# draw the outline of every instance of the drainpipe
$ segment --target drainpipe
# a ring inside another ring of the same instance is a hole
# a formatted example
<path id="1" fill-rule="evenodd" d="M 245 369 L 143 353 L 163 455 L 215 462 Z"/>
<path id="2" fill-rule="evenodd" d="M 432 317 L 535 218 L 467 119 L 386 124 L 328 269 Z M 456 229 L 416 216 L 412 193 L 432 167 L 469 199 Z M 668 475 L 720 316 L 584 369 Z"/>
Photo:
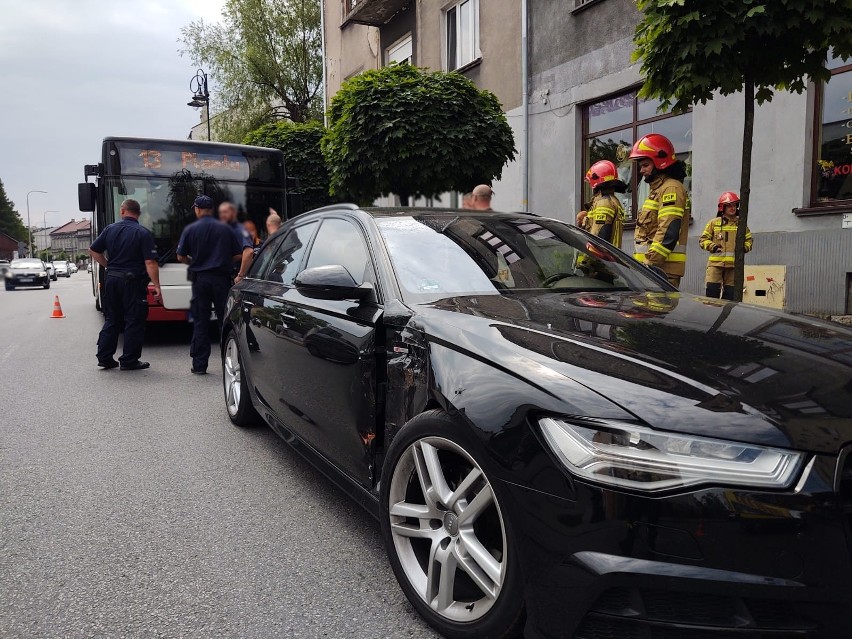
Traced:
<path id="1" fill-rule="evenodd" d="M 323 96 L 323 118 L 324 126 L 328 127 L 327 114 L 328 106 L 327 83 L 327 68 L 326 45 L 324 10 L 325 0 L 318 0 L 320 5 L 321 19 L 321 49 L 323 72 L 322 86 Z"/>
<path id="2" fill-rule="evenodd" d="M 521 7 L 521 29 L 522 69 L 522 134 L 523 138 L 522 149 L 522 211 L 529 212 L 529 81 L 528 26 L 528 0 L 522 0 Z"/>

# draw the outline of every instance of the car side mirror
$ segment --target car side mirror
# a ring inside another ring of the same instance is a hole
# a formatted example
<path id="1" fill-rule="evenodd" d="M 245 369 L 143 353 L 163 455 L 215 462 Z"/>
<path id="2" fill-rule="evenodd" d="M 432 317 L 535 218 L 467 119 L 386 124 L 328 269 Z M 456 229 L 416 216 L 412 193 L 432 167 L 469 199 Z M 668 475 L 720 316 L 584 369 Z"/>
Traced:
<path id="1" fill-rule="evenodd" d="M 334 300 L 362 300 L 370 296 L 374 287 L 369 283 L 357 284 L 345 267 L 338 265 L 328 265 L 306 269 L 297 275 L 294 282 L 297 290 L 306 297 L 315 299 Z"/>

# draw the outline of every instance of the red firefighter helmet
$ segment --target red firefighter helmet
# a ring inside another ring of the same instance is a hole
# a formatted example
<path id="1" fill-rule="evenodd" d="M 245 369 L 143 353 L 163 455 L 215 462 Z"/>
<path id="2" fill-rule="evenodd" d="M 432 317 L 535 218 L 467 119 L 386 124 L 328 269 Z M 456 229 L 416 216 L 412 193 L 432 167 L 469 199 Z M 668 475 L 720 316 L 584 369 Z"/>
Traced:
<path id="1" fill-rule="evenodd" d="M 735 204 L 739 210 L 740 197 L 734 192 L 729 191 L 723 193 L 720 197 L 718 203 L 718 212 L 720 213 L 724 212 L 725 205 L 730 204 Z"/>
<path id="2" fill-rule="evenodd" d="M 588 182 L 592 189 L 594 189 L 606 182 L 618 179 L 617 169 L 614 163 L 608 160 L 602 160 L 593 164 L 587 172 L 584 179 Z"/>
<path id="3" fill-rule="evenodd" d="M 641 137 L 634 145 L 630 154 L 629 158 L 635 160 L 647 158 L 652 160 L 656 169 L 664 169 L 674 164 L 677 160 L 674 148 L 670 140 L 661 134 L 651 133 Z"/>

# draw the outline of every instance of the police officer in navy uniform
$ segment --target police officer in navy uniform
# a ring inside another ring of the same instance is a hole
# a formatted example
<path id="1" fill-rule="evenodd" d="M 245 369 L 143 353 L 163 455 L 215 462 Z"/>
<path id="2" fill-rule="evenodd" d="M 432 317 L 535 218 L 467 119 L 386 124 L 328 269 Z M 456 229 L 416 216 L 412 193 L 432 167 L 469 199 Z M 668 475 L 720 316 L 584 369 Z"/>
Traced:
<path id="1" fill-rule="evenodd" d="M 213 200 L 203 194 L 194 200 L 194 209 L 197 221 L 187 226 L 182 233 L 177 248 L 177 257 L 180 262 L 188 264 L 189 275 L 192 282 L 191 312 L 194 320 L 190 354 L 192 358 L 192 373 L 204 375 L 207 371 L 208 361 L 211 351 L 209 329 L 209 319 L 211 303 L 220 321 L 224 316 L 226 299 L 231 285 L 231 272 L 233 263 L 241 258 L 242 248 L 231 228 L 213 218 Z"/>
<path id="2" fill-rule="evenodd" d="M 108 369 L 120 366 L 121 370 L 137 370 L 149 368 L 150 364 L 140 360 L 148 311 L 147 293 L 149 280 L 152 284 L 154 297 L 161 297 L 159 278 L 158 257 L 153 235 L 137 221 L 141 212 L 139 202 L 128 198 L 120 204 L 121 221 L 107 226 L 90 246 L 90 254 L 95 261 L 106 269 L 106 276 L 102 286 L 102 306 L 104 314 L 104 323 L 98 339 L 97 357 L 99 366 Z M 114 359 L 119 334 L 124 329 L 123 353 L 118 362 Z"/>

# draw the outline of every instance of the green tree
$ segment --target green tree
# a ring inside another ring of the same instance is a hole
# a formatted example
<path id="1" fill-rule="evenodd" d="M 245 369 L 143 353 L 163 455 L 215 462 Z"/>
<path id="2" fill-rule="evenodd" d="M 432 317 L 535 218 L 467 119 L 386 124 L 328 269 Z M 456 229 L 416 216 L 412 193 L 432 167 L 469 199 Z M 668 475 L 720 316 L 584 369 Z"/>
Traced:
<path id="1" fill-rule="evenodd" d="M 262 126 L 248 133 L 242 143 L 279 149 L 284 153 L 287 172 L 288 176 L 299 179 L 304 210 L 308 210 L 326 205 L 335 201 L 329 194 L 329 175 L 322 152 L 321 143 L 325 130 L 320 122 L 296 123 L 282 121 Z"/>
<path id="2" fill-rule="evenodd" d="M 504 165 L 515 157 L 513 134 L 495 94 L 478 90 L 471 81 L 458 73 L 426 72 L 404 63 L 365 72 L 346 81 L 332 100 L 329 110 L 329 128 L 323 140 L 323 149 L 330 174 L 331 195 L 347 196 L 362 202 L 370 202 L 380 195 L 396 193 L 406 205 L 410 196 L 432 197 L 449 190 L 468 191 L 477 183 L 488 182 L 501 176 Z"/>
<path id="3" fill-rule="evenodd" d="M 852 0 L 716 0 L 712 3 L 693 0 L 636 0 L 643 17 L 636 27 L 634 60 L 641 60 L 641 69 L 646 79 L 640 93 L 641 97 L 662 99 L 661 109 L 684 110 L 697 103 L 704 104 L 718 93 L 725 95 L 742 92 L 744 103 L 742 154 L 740 223 L 737 235 L 734 287 L 737 301 L 742 299 L 744 254 L 743 247 L 748 217 L 755 104 L 771 101 L 775 90 L 804 91 L 808 79 L 825 82 L 830 76 L 824 65 L 830 48 L 843 59 L 852 55 Z"/>
<path id="4" fill-rule="evenodd" d="M 247 132 L 267 122 L 283 119 L 299 122 L 322 118 L 322 59 L 320 17 L 320 3 L 315 0 L 226 0 L 222 13 L 222 23 L 210 24 L 200 20 L 181 28 L 182 54 L 188 55 L 194 63 L 207 68 L 215 82 L 212 100 L 221 111 L 214 121 L 216 137 L 225 141 L 240 142 Z"/>
<path id="5" fill-rule="evenodd" d="M 27 242 L 28 238 L 27 229 L 22 219 L 14 207 L 14 204 L 9 200 L 2 182 L 0 179 L 0 231 L 10 236 L 15 240 Z"/>

